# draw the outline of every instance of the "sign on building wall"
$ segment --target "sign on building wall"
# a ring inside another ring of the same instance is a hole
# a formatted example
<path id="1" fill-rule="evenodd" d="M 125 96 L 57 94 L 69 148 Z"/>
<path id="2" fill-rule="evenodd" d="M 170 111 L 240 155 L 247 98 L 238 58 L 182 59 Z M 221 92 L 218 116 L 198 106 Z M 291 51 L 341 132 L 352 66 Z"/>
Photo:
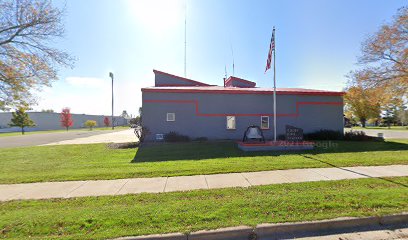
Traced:
<path id="1" fill-rule="evenodd" d="M 286 141 L 292 141 L 290 142 L 297 141 L 303 141 L 303 129 L 288 125 L 286 125 Z"/>

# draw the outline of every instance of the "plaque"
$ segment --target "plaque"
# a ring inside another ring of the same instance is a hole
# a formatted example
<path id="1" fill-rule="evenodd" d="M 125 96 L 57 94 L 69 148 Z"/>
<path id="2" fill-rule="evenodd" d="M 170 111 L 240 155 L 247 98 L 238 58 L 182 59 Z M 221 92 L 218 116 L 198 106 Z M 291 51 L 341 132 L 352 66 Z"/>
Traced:
<path id="1" fill-rule="evenodd" d="M 286 141 L 294 142 L 299 141 L 303 141 L 303 129 L 288 125 L 286 125 Z"/>

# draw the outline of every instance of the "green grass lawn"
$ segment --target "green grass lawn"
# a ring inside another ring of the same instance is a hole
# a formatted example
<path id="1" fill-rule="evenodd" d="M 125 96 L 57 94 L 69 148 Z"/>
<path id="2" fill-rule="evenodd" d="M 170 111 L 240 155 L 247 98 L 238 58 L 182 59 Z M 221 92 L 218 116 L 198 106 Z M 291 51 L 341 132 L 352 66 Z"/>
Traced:
<path id="1" fill-rule="evenodd" d="M 51 130 L 35 131 L 25 132 L 25 134 L 23 135 L 41 134 L 50 133 L 63 132 L 67 132 L 65 129 L 60 129 L 58 130 Z M 0 137 L 19 136 L 23 136 L 21 133 L 22 132 L 9 132 L 7 133 L 0 133 Z M 79 129 L 70 129 L 68 132 L 77 132 L 90 131 L 89 128 L 83 128 Z M 94 128 L 93 131 L 102 130 L 112 130 L 111 127 L 96 127 L 98 128 Z M 129 127 L 127 126 L 118 126 L 114 128 L 116 129 L 114 130 L 120 130 L 129 129 Z"/>
<path id="2" fill-rule="evenodd" d="M 173 176 L 257 171 L 283 169 L 343 166 L 358 166 L 404 164 L 408 164 L 408 140 L 391 140 L 384 142 L 348 142 L 344 141 L 320 142 L 316 150 L 301 152 L 251 152 L 247 153 L 239 150 L 234 142 L 200 142 L 172 144 L 163 144 L 147 146 L 137 149 L 108 149 L 105 144 L 75 145 L 45 146 L 0 149 L 0 183 L 16 183 L 46 181 L 109 179 L 141 177 Z"/>
<path id="3" fill-rule="evenodd" d="M 408 130 L 408 126 L 391 126 L 390 128 L 386 127 L 378 127 L 372 126 L 368 126 L 364 128 L 362 127 L 353 127 L 350 129 L 355 130 L 366 130 L 364 129 L 373 130 L 398 130 L 396 131 Z"/>
<path id="4" fill-rule="evenodd" d="M 71 199 L 37 200 L 5 202 L 0 203 L 0 238 L 15 239 L 103 239 L 123 236 L 175 232 L 187 232 L 199 230 L 242 225 L 254 226 L 260 223 L 269 223 L 327 219 L 349 216 L 377 216 L 408 211 L 408 177 L 402 178 L 376 179 L 362 179 L 322 182 L 316 182 L 285 184 L 252 187 L 248 188 L 233 188 L 213 190 L 201 190 L 186 192 L 95 197 L 90 197 Z"/>

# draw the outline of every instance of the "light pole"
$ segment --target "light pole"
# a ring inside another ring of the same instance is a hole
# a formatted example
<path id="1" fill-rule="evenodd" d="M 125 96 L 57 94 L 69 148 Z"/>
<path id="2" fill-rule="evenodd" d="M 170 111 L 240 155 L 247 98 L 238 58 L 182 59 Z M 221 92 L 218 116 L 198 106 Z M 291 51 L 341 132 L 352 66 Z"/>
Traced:
<path id="1" fill-rule="evenodd" d="M 112 130 L 114 130 L 114 94 L 113 89 L 114 77 L 112 72 L 109 72 L 109 77 L 111 78 L 112 82 L 112 117 L 111 115 L 112 121 Z"/>

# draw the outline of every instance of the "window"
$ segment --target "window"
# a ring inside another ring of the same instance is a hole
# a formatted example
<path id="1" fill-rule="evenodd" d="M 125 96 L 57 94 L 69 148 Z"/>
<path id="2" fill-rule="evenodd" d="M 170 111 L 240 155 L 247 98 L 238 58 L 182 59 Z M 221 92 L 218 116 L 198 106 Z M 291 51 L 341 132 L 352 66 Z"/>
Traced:
<path id="1" fill-rule="evenodd" d="M 167 115 L 166 120 L 169 121 L 175 121 L 175 113 L 167 113 Z"/>
<path id="2" fill-rule="evenodd" d="M 236 129 L 236 123 L 235 116 L 227 116 L 226 119 L 227 123 L 226 124 L 227 129 Z"/>
<path id="3" fill-rule="evenodd" d="M 261 116 L 261 129 L 269 129 L 269 116 Z"/>

